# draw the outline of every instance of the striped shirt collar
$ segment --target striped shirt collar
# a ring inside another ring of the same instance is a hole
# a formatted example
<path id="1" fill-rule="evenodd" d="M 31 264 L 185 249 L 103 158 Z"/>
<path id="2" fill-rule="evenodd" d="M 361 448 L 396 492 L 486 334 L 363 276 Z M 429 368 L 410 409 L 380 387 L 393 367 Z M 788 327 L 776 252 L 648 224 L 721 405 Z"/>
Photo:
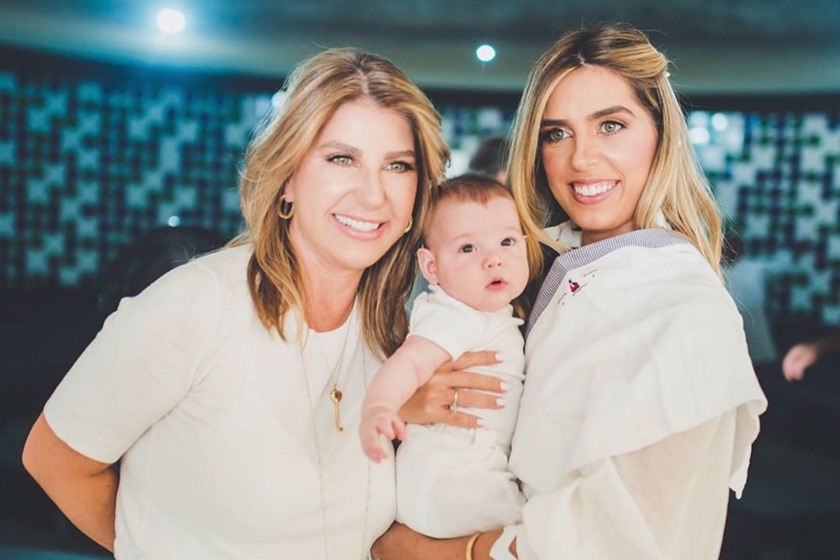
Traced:
<path id="1" fill-rule="evenodd" d="M 640 229 L 567 251 L 557 256 L 543 282 L 533 308 L 530 313 L 525 335 L 529 334 L 534 325 L 553 297 L 563 279 L 569 271 L 585 266 L 594 262 L 610 253 L 622 248 L 632 246 L 650 248 L 657 248 L 679 244 L 690 243 L 688 239 L 681 235 L 665 229 L 656 227 L 647 229 Z"/>

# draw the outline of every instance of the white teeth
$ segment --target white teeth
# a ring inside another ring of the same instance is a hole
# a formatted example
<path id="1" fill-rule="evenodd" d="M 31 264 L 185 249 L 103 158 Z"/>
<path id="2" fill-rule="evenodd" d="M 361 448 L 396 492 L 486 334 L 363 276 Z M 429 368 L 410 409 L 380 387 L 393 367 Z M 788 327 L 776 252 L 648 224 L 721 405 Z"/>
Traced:
<path id="1" fill-rule="evenodd" d="M 370 232 L 376 230 L 380 225 L 379 223 L 359 221 L 342 215 L 335 215 L 335 217 L 340 223 L 360 232 Z"/>
<path id="2" fill-rule="evenodd" d="M 616 182 L 612 181 L 602 182 L 584 185 L 574 184 L 573 187 L 576 193 L 583 196 L 595 196 L 608 191 L 616 185 Z"/>

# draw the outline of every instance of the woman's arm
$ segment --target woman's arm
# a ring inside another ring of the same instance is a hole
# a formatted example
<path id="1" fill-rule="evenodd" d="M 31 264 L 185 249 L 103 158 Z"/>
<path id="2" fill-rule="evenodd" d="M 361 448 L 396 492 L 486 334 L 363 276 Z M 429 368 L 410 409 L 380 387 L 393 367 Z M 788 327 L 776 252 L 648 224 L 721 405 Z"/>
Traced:
<path id="1" fill-rule="evenodd" d="M 22 460 L 25 468 L 74 525 L 100 545 L 113 552 L 115 536 L 115 504 L 119 475 L 113 466 L 90 459 L 72 449 L 54 434 L 42 413 L 35 423 L 25 443 Z"/>
<path id="2" fill-rule="evenodd" d="M 212 336 L 219 322 L 220 302 L 217 278 L 210 270 L 196 262 L 180 267 L 161 278 L 136 297 L 122 300 L 118 310 L 107 319 L 102 329 L 65 376 L 44 407 L 44 412 L 34 424 L 23 451 L 23 464 L 49 496 L 77 527 L 100 544 L 112 551 L 114 546 L 115 501 L 120 474 L 111 465 L 120 459 L 144 433 L 180 403 L 193 387 L 200 364 L 212 342 Z"/>
<path id="3" fill-rule="evenodd" d="M 374 558 L 381 560 L 464 560 L 466 556 L 466 550 L 471 536 L 448 539 L 434 539 L 416 532 L 406 526 L 399 523 L 394 523 L 389 530 L 376 541 L 371 550 Z M 470 558 L 477 560 L 488 560 L 491 547 L 503 530 L 498 529 L 483 533 L 475 540 Z"/>

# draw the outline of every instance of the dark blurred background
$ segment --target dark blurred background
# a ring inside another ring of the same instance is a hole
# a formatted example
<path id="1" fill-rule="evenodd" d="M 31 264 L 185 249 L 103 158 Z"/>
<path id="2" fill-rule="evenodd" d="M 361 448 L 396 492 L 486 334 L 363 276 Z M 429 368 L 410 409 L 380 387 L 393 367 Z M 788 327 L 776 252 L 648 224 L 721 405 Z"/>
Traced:
<path id="1" fill-rule="evenodd" d="M 119 300 L 192 255 L 217 247 L 241 229 L 236 188 L 242 153 L 256 125 L 283 96 L 275 94 L 294 63 L 328 46 L 355 46 L 389 56 L 427 91 L 443 116 L 445 134 L 453 149 L 452 174 L 462 172 L 483 138 L 508 132 L 530 64 L 564 31 L 581 24 L 626 21 L 648 32 L 654 43 L 673 60 L 672 79 L 682 96 L 694 145 L 741 251 L 728 273 L 731 289 L 743 312 L 755 365 L 770 400 L 743 500 L 732 503 L 722 558 L 770 560 L 840 558 L 837 530 L 840 513 L 840 360 L 827 356 L 796 385 L 783 381 L 778 363 L 790 345 L 840 329 L 840 4 L 835 0 L 715 0 L 627 1 L 393 0 L 278 2 L 274 0 L 175 2 L 169 5 L 111 0 L 1 0 L 0 5 L 0 559 L 53 558 L 68 560 L 100 552 L 63 519 L 24 473 L 18 456 L 27 432 L 49 394 Z M 184 32 L 167 35 L 156 28 L 156 10 L 162 7 L 181 8 L 187 20 Z M 495 60 L 478 61 L 475 49 L 484 42 L 496 48 Z"/>

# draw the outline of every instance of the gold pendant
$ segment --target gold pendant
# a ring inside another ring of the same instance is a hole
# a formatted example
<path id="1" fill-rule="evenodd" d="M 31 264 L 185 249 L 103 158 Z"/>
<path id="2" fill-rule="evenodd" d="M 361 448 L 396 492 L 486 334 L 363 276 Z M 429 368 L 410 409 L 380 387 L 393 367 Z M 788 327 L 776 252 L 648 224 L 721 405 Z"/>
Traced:
<path id="1" fill-rule="evenodd" d="M 334 409 L 335 427 L 336 432 L 343 432 L 344 428 L 341 424 L 340 417 L 340 403 L 343 396 L 342 392 L 338 389 L 337 385 L 334 385 L 330 393 L 330 397 L 334 405 Z"/>

